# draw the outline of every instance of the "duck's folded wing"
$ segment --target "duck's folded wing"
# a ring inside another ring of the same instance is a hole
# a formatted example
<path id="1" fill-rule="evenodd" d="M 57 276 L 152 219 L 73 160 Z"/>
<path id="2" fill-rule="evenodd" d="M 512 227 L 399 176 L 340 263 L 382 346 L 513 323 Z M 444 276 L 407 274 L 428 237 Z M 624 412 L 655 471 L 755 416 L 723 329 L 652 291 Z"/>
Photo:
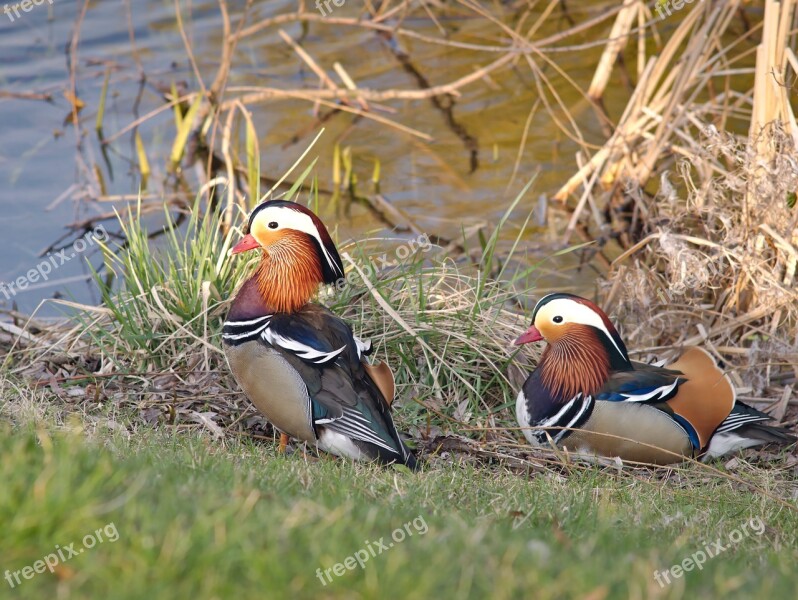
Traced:
<path id="1" fill-rule="evenodd" d="M 634 363 L 634 370 L 616 372 L 611 375 L 604 387 L 596 396 L 597 400 L 616 402 L 632 402 L 638 404 L 645 404 L 657 409 L 669 416 L 684 432 L 695 451 L 701 448 L 700 436 L 689 419 L 674 409 L 671 403 L 677 396 L 681 386 L 688 381 L 681 372 L 656 366 L 639 363 Z"/>
<path id="2" fill-rule="evenodd" d="M 285 353 L 286 358 L 299 373 L 308 389 L 313 423 L 352 439 L 373 445 L 382 458 L 406 461 L 408 452 L 401 441 L 391 418 L 389 406 L 380 389 L 366 372 L 361 358 L 370 347 L 354 337 L 348 325 L 336 315 L 320 308 L 289 315 L 275 315 L 270 324 L 262 333 L 262 341 Z"/>
<path id="3" fill-rule="evenodd" d="M 403 458 L 403 447 L 385 403 L 375 385 L 362 375 L 355 374 L 354 380 L 342 368 L 332 367 L 323 370 L 318 391 L 311 393 L 314 413 L 318 412 L 320 417 L 315 423 L 348 437 L 371 444 L 385 451 Z"/>
<path id="4" fill-rule="evenodd" d="M 681 372 L 635 362 L 635 369 L 626 371 L 618 371 L 611 374 L 606 384 L 596 395 L 596 399 L 600 400 L 626 402 L 659 403 L 676 396 L 679 386 L 686 381 Z"/>
<path id="5" fill-rule="evenodd" d="M 706 351 L 696 347 L 688 347 L 668 369 L 653 365 L 636 363 L 631 370 L 613 373 L 598 398 L 614 401 L 627 401 L 650 404 L 666 413 L 686 431 L 695 450 L 705 449 L 715 431 L 731 413 L 735 403 L 735 391 L 728 378 Z"/>

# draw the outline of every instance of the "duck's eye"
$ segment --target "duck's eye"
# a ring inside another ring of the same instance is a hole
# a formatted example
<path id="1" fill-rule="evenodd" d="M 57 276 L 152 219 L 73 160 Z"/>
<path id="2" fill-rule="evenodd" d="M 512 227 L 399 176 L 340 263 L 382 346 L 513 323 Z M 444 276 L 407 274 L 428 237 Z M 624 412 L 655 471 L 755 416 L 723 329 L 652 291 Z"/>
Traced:
<path id="1" fill-rule="evenodd" d="M 268 228 L 273 229 L 277 229 L 278 227 L 278 223 L 274 221 L 268 223 Z"/>
<path id="2" fill-rule="evenodd" d="M 553 322 L 558 324 L 563 322 L 563 317 L 561 316 L 554 316 L 552 320 L 553 320 Z"/>

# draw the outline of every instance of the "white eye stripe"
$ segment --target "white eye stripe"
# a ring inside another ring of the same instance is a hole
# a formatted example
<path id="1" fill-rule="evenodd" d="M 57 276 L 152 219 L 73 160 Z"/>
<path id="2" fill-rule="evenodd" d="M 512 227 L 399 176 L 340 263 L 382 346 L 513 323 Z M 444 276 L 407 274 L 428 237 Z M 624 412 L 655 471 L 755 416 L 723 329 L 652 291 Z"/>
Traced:
<path id="1" fill-rule="evenodd" d="M 568 298 L 560 298 L 551 301 L 540 309 L 539 316 L 542 312 L 544 319 L 549 315 L 556 316 L 562 316 L 566 322 L 574 323 L 591 326 L 596 328 L 603 332 L 613 345 L 620 355 L 626 357 L 626 353 L 621 349 L 607 328 L 601 316 L 589 307 L 585 305 Z M 539 303 L 545 300 L 545 296 Z"/>
<path id="2" fill-rule="evenodd" d="M 265 208 L 256 215 L 255 220 L 263 222 L 267 227 L 270 222 L 276 222 L 278 226 L 277 229 L 290 228 L 318 237 L 318 231 L 310 216 L 302 212 L 286 207 L 278 207 Z"/>
<path id="3" fill-rule="evenodd" d="M 316 239 L 321 249 L 330 268 L 336 273 L 343 276 L 340 268 L 327 249 L 320 236 L 318 229 L 310 216 L 300 211 L 287 207 L 276 206 L 267 208 L 262 210 L 255 215 L 255 220 L 264 223 L 267 228 L 270 222 L 277 222 L 277 229 L 268 228 L 274 231 L 282 229 L 293 229 L 310 235 Z"/>

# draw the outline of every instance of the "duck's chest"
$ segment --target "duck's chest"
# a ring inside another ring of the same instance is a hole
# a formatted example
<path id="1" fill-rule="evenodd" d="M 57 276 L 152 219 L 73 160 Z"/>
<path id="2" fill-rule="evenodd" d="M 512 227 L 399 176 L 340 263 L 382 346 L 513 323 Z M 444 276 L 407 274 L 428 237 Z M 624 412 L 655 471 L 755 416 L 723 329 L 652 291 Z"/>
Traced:
<path id="1" fill-rule="evenodd" d="M 315 442 L 316 437 L 311 418 L 311 404 L 307 387 L 298 371 L 293 367 L 281 352 L 256 341 L 250 341 L 238 345 L 224 344 L 224 351 L 231 370 L 236 381 L 253 404 L 277 429 L 296 438 L 309 442 Z"/>

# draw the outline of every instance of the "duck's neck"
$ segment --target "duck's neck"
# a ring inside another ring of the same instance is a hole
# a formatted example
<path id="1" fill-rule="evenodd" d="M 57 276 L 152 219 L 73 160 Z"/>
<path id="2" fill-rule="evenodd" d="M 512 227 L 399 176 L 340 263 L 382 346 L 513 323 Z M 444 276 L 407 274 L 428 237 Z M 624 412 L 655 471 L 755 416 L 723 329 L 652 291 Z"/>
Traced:
<path id="1" fill-rule="evenodd" d="M 241 308 L 248 312 L 259 311 L 263 313 L 293 313 L 305 306 L 316 294 L 323 279 L 317 251 L 311 242 L 300 237 L 270 246 L 268 250 L 263 252 L 262 260 L 254 273 L 237 294 L 234 307 L 240 302 L 244 304 Z"/>
<path id="2" fill-rule="evenodd" d="M 610 369 L 610 358 L 601 343 L 589 336 L 571 335 L 547 346 L 539 363 L 540 380 L 551 398 L 557 403 L 564 403 L 569 401 L 580 392 L 584 395 L 594 395 L 604 386 L 608 378 Z"/>

